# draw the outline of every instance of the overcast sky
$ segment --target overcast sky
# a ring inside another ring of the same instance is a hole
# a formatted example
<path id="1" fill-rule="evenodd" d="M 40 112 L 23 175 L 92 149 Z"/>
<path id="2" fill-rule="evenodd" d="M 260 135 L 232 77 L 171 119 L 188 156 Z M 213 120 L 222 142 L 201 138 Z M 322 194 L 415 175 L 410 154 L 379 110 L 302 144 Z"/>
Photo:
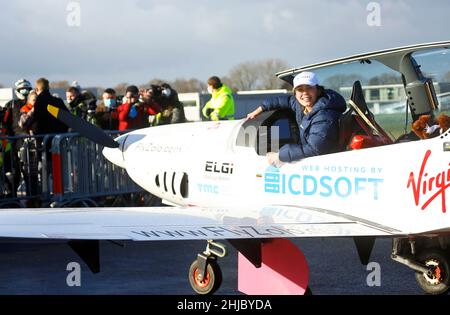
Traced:
<path id="1" fill-rule="evenodd" d="M 78 80 L 82 86 L 113 86 L 121 82 L 140 84 L 155 78 L 169 79 L 194 77 L 204 81 L 211 75 L 226 75 L 233 66 L 241 62 L 269 58 L 283 59 L 292 66 L 299 66 L 354 54 L 412 44 L 446 40 L 450 40 L 450 4 L 449 0 L 418 1 L 379 1 L 381 26 L 370 26 L 367 22 L 367 16 L 374 13 L 366 7 L 372 1 L 340 0 L 308 1 L 292 0 L 228 0 L 224 1 L 200 0 L 38 0 L 2 1 L 0 12 L 0 84 L 10 86 L 19 78 L 24 77 L 32 81 L 43 75 L 51 80 Z M 77 4 L 79 4 L 79 26 L 73 25 L 77 23 Z"/>

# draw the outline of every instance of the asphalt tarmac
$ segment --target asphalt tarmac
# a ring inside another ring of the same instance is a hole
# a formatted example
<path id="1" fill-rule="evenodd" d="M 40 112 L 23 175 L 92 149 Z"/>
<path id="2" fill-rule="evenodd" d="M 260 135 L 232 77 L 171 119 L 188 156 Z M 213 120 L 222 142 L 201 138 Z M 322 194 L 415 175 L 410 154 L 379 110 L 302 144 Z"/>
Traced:
<path id="1" fill-rule="evenodd" d="M 198 252 L 203 251 L 206 243 L 202 241 L 184 241 L 126 242 L 124 248 L 109 242 L 101 242 L 101 272 L 93 275 L 88 268 L 65 242 L 15 241 L 8 240 L 0 243 L 0 294 L 54 294 L 58 295 L 85 294 L 127 294 L 148 295 L 165 294 L 188 295 L 193 294 L 187 278 L 188 269 Z M 305 254 L 310 268 L 310 280 L 309 284 L 313 294 L 322 295 L 360 295 L 389 294 L 398 295 L 423 294 L 415 281 L 414 272 L 390 259 L 391 239 L 377 239 L 370 261 L 378 263 L 380 267 L 380 286 L 368 286 L 367 279 L 373 270 L 366 270 L 365 266 L 361 265 L 352 239 L 339 239 L 300 239 L 293 240 Z M 223 275 L 223 282 L 217 294 L 231 295 L 240 294 L 237 290 L 237 253 L 230 245 L 228 256 L 219 260 Z M 78 263 L 80 268 L 79 286 L 68 286 L 67 279 L 73 279 L 73 269 L 67 270 L 68 265 L 73 262 Z"/>

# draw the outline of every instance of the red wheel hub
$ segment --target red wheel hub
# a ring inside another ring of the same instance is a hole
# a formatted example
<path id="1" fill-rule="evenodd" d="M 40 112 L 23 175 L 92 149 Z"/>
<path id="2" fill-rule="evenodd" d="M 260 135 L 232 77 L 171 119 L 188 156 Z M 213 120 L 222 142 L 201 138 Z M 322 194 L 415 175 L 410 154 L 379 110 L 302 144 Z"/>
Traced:
<path id="1" fill-rule="evenodd" d="M 194 280 L 193 278 L 195 285 L 202 288 L 207 287 L 210 281 L 210 276 L 208 272 L 205 273 L 202 281 L 199 281 L 198 277 L 199 273 L 199 272 L 198 268 L 196 268 L 193 274 Z"/>
<path id="2" fill-rule="evenodd" d="M 442 276 L 441 269 L 438 265 L 435 270 L 436 280 L 437 278 L 440 282 L 442 280 L 441 278 Z"/>

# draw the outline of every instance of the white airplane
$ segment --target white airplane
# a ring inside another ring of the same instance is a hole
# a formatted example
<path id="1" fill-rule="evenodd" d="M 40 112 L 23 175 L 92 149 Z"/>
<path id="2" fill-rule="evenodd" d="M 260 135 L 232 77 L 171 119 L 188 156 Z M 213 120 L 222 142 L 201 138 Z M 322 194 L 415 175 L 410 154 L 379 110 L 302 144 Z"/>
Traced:
<path id="1" fill-rule="evenodd" d="M 5 209 L 0 212 L 0 237 L 70 240 L 74 248 L 93 269 L 98 269 L 98 257 L 92 262 L 84 249 L 98 250 L 98 240 L 166 241 L 171 240 L 208 240 L 207 251 L 199 254 L 189 270 L 189 281 L 196 292 L 202 294 L 212 293 L 219 287 L 222 276 L 216 258 L 225 256 L 226 248 L 215 240 L 227 240 L 240 251 L 243 266 L 254 268 L 253 285 L 263 287 L 262 281 L 275 282 L 288 273 L 296 274 L 286 280 L 299 284 L 293 292 L 303 293 L 306 289 L 308 267 L 294 264 L 302 260 L 301 255 L 290 247 L 287 239 L 301 237 L 354 237 L 362 263 L 367 263 L 376 236 L 393 238 L 392 258 L 414 270 L 419 284 L 426 293 L 441 294 L 448 291 L 450 282 L 448 251 L 450 227 L 450 204 L 448 199 L 450 183 L 450 130 L 433 139 L 418 141 L 406 135 L 393 141 L 377 123 L 366 106 L 358 81 L 341 124 L 342 152 L 312 157 L 277 167 L 269 166 L 265 154 L 287 143 L 296 143 L 298 128 L 292 112 L 283 110 L 264 113 L 252 120 L 189 123 L 147 128 L 128 133 L 113 140 L 94 127 L 50 106 L 49 111 L 84 135 L 105 146 L 103 153 L 108 160 L 124 169 L 136 183 L 174 207 L 53 209 Z M 291 82 L 294 75 L 305 70 L 317 71 L 323 68 L 352 62 L 361 63 L 379 62 L 399 72 L 403 78 L 412 118 L 416 119 L 422 114 L 433 112 L 437 105 L 432 82 L 423 76 L 412 54 L 427 49 L 449 49 L 450 41 L 397 48 L 344 58 L 285 71 L 277 74 L 281 79 Z M 377 146 L 350 151 L 346 145 L 357 135 L 363 135 Z M 268 280 L 257 271 L 268 265 L 273 272 Z M 262 291 L 267 294 L 288 292 L 272 286 L 274 292 Z M 288 264 L 274 264 L 273 257 Z M 249 289 L 243 292 L 262 292 Z M 242 288 L 249 284 L 239 283 Z"/>

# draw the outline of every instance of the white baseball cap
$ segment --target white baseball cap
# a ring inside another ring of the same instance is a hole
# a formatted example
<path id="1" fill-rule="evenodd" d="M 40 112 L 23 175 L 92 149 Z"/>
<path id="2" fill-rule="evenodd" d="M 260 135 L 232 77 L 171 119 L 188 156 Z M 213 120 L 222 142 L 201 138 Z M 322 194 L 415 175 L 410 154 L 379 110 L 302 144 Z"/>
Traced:
<path id="1" fill-rule="evenodd" d="M 319 85 L 319 82 L 315 73 L 306 71 L 298 74 L 294 77 L 293 83 L 293 87 L 294 89 L 299 86 L 302 85 L 307 85 L 314 86 Z"/>

